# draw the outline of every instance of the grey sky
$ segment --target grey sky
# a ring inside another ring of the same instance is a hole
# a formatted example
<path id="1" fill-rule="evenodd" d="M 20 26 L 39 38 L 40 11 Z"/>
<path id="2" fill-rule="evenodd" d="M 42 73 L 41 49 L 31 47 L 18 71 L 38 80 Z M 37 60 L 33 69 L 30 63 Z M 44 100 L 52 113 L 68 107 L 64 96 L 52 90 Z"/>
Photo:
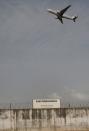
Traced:
<path id="1" fill-rule="evenodd" d="M 89 98 L 89 1 L 87 0 L 43 0 L 0 0 L 0 102 L 25 102 L 30 101 L 34 98 L 38 98 L 50 96 L 52 94 L 57 93 L 58 96 L 62 97 L 63 101 L 72 102 L 76 102 L 76 100 L 80 102 L 88 102 Z M 54 19 L 56 17 L 47 13 L 46 9 L 48 8 L 57 9 L 61 9 L 67 6 L 68 4 L 72 4 L 72 7 L 68 10 L 67 14 L 72 15 L 78 15 L 79 17 L 76 23 L 68 20 L 64 20 L 64 24 L 63 25 L 58 21 Z"/>

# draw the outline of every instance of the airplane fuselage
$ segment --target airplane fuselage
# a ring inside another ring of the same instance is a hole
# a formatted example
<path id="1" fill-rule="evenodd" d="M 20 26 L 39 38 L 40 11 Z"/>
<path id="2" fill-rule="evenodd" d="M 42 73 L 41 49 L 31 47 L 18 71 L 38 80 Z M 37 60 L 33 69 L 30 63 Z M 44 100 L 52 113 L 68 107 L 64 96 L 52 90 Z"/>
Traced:
<path id="1" fill-rule="evenodd" d="M 57 16 L 57 12 L 55 10 L 49 9 L 48 8 L 48 12 Z"/>
<path id="2" fill-rule="evenodd" d="M 61 17 L 63 18 L 70 19 L 68 20 L 73 20 L 73 15 L 72 17 L 65 14 Z"/>
<path id="3" fill-rule="evenodd" d="M 69 16 L 65 14 L 64 13 L 61 17 L 59 11 L 51 10 L 53 9 L 48 9 L 48 12 L 57 16 L 57 18 L 63 18 L 73 20 L 73 17 Z"/>

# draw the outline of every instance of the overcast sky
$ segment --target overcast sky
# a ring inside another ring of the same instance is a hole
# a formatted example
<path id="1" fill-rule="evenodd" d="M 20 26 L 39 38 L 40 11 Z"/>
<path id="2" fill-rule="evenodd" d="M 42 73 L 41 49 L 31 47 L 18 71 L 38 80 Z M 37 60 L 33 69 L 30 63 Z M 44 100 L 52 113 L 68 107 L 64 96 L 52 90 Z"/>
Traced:
<path id="1" fill-rule="evenodd" d="M 0 102 L 28 102 L 35 98 L 42 98 L 56 95 L 60 97 L 65 102 L 77 102 L 82 103 L 89 102 L 89 0 L 0 0 Z M 71 3 L 72 7 L 66 12 L 69 15 L 77 15 L 79 16 L 76 23 L 68 20 L 64 20 L 63 26 L 59 21 L 54 18 L 56 17 L 46 12 L 47 8 L 58 9 L 62 9 L 64 8 Z"/>

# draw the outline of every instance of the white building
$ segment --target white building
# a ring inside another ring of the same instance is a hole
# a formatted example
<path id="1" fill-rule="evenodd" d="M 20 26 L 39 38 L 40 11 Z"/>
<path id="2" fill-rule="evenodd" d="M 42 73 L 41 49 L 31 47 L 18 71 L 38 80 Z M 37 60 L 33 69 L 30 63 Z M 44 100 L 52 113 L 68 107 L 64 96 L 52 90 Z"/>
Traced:
<path id="1" fill-rule="evenodd" d="M 60 108 L 60 99 L 33 99 L 32 101 L 32 105 L 33 109 L 42 109 L 47 108 L 45 109 L 50 108 Z"/>

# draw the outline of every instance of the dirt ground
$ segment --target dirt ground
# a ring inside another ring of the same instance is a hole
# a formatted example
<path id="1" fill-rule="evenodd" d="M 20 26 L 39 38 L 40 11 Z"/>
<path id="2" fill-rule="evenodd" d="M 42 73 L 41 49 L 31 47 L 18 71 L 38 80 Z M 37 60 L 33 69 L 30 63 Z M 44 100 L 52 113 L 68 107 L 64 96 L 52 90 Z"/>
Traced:
<path id="1" fill-rule="evenodd" d="M 15 129 L 4 129 L 0 130 L 1 131 L 89 131 L 89 128 L 65 128 L 67 129 L 63 128 L 55 128 L 54 129 L 52 128 L 53 129 L 48 128 L 50 129 L 46 128 L 47 129 L 44 128 L 40 129 L 42 128 L 38 129 L 31 129 L 33 128 L 27 129 L 28 128 L 22 129 L 17 129 L 19 128 Z"/>
<path id="2" fill-rule="evenodd" d="M 1 131 L 89 131 L 89 128 L 75 128 L 71 127 L 73 128 L 28 128 L 30 129 L 26 128 L 22 129 L 21 128 L 13 129 L 4 129 L 0 130 Z"/>

